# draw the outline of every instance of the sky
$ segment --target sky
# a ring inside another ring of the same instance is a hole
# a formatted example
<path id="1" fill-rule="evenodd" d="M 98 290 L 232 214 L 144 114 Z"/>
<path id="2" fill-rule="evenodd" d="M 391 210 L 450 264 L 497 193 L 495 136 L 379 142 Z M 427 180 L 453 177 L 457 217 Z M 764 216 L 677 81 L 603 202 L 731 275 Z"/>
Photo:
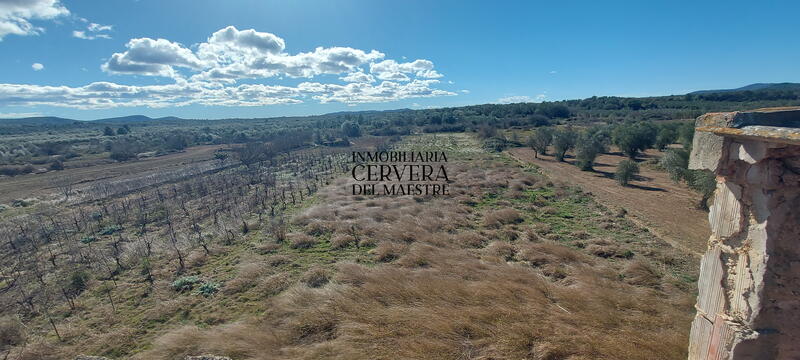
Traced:
<path id="1" fill-rule="evenodd" d="M 493 1 L 407 0 L 403 1 L 307 0 L 118 0 L 96 1 L 52 0 L 0 0 L 0 117 L 55 116 L 84 120 L 140 114 L 152 117 L 173 116 L 204 119 L 290 116 L 349 111 L 444 107 L 487 103 L 534 102 L 604 96 L 651 96 L 681 94 L 695 90 L 733 88 L 757 82 L 800 82 L 800 28 L 796 19 L 800 6 L 797 1 L 576 1 Z"/>

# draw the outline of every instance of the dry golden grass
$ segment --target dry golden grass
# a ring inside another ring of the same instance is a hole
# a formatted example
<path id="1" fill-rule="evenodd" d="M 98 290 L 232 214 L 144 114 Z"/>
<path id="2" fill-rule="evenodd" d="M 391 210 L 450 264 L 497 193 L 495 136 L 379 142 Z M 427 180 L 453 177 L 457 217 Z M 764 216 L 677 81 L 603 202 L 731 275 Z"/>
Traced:
<path id="1" fill-rule="evenodd" d="M 185 355 L 211 353 L 244 360 L 287 358 L 324 359 L 685 359 L 693 295 L 660 268 L 680 265 L 678 253 L 650 242 L 637 243 L 637 253 L 649 258 L 626 259 L 630 244 L 593 236 L 587 231 L 565 231 L 544 223 L 524 223 L 527 214 L 558 214 L 560 210 L 552 206 L 531 206 L 514 199 L 530 188 L 556 186 L 512 166 L 493 162 L 451 164 L 456 196 L 445 198 L 388 198 L 354 197 L 346 193 L 347 181 L 340 180 L 320 192 L 320 202 L 291 221 L 304 232 L 289 234 L 290 243 L 329 233 L 332 250 L 368 248 L 374 264 L 339 262 L 335 270 L 314 266 L 302 271 L 298 279 L 284 272 L 248 280 L 263 269 L 239 268 L 240 282 L 253 286 L 266 297 L 268 311 L 261 318 L 203 329 L 188 325 L 160 337 L 150 350 L 137 356 L 141 359 L 175 359 Z M 487 208 L 476 207 L 488 192 L 510 194 Z M 291 259 L 274 254 L 265 261 L 268 266 L 281 266 Z M 555 187 L 553 198 L 567 198 L 569 191 Z M 617 218 L 607 215 L 609 228 L 616 229 Z"/>
<path id="2" fill-rule="evenodd" d="M 348 178 L 336 179 L 289 215 L 265 221 L 260 231 L 256 226 L 229 247 L 214 249 L 207 255 L 195 252 L 186 275 L 195 274 L 221 285 L 221 291 L 209 297 L 175 292 L 170 286 L 177 263 L 157 264 L 157 282 L 151 287 L 141 281 L 120 282 L 118 313 L 101 296 L 80 297 L 70 321 L 58 323 L 65 341 L 31 339 L 23 359 L 70 359 L 79 353 L 138 359 L 182 359 L 187 355 L 216 354 L 239 360 L 288 359 L 685 359 L 694 295 L 686 257 L 641 230 L 623 216 L 617 217 L 566 186 L 554 184 L 531 169 L 524 169 L 505 158 L 474 151 L 469 161 L 452 159 L 447 168 L 452 181 L 451 197 L 378 197 L 349 195 Z M 122 322 L 122 312 L 139 320 Z"/>

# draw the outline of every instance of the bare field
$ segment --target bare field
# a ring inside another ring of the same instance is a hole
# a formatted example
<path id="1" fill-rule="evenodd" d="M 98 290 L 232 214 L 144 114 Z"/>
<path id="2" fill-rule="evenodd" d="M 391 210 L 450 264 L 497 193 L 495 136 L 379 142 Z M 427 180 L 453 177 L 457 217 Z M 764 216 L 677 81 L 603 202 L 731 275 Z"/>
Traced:
<path id="1" fill-rule="evenodd" d="M 602 154 L 597 158 L 594 172 L 582 171 L 571 163 L 575 160 L 567 157 L 566 162 L 556 162 L 552 156 L 540 155 L 538 159 L 534 157 L 534 151 L 529 148 L 516 148 L 508 151 L 516 159 L 534 164 L 540 167 L 553 179 L 574 184 L 593 194 L 600 202 L 608 206 L 622 208 L 659 237 L 680 249 L 699 255 L 705 251 L 708 235 L 708 214 L 696 207 L 699 196 L 682 184 L 677 184 L 670 179 L 666 172 L 655 170 L 641 165 L 641 172 L 628 187 L 621 187 L 613 177 L 616 166 L 625 156 L 618 154 Z M 649 150 L 642 157 L 653 158 L 659 151 Z"/>
<path id="2" fill-rule="evenodd" d="M 52 171 L 41 174 L 29 174 L 12 177 L 0 177 L 0 203 L 8 203 L 16 199 L 20 199 L 36 197 L 45 197 L 55 191 L 54 183 L 60 179 L 68 179 L 75 184 L 88 185 L 96 181 L 112 179 L 122 179 L 126 177 L 141 175 L 148 172 L 178 169 L 190 164 L 211 160 L 215 150 L 219 149 L 224 145 L 205 145 L 188 148 L 181 152 L 135 161 L 110 163 L 77 168 L 68 168 L 62 171 Z"/>

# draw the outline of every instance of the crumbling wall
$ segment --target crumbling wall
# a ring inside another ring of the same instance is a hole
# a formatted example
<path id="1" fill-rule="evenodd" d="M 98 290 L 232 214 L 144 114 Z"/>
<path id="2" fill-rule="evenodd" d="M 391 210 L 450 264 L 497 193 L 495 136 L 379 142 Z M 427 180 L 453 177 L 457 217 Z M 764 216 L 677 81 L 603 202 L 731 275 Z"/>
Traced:
<path id="1" fill-rule="evenodd" d="M 773 135 L 787 132 L 786 127 L 775 131 L 755 132 L 751 129 L 727 130 L 741 113 L 706 114 L 699 118 L 690 167 L 714 171 L 717 176 L 717 187 L 709 215 L 711 234 L 708 249 L 701 260 L 701 273 L 698 285 L 697 313 L 691 328 L 689 359 L 800 359 L 800 145 L 790 137 Z M 791 110 L 790 118 L 800 119 L 800 110 Z M 759 112 L 748 112 L 747 119 L 758 119 Z M 789 129 L 790 134 L 798 129 Z"/>

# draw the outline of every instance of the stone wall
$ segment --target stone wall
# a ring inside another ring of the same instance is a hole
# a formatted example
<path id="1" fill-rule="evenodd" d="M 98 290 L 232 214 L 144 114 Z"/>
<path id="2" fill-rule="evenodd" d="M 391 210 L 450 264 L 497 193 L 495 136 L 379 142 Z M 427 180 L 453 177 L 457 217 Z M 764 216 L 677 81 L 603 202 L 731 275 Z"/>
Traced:
<path id="1" fill-rule="evenodd" d="M 711 233 L 707 251 L 701 261 L 701 273 L 698 285 L 697 313 L 691 328 L 689 359 L 800 359 L 800 128 L 800 109 L 765 109 L 749 112 L 717 113 L 707 114 L 698 118 L 690 168 L 712 170 L 717 176 L 717 187 L 709 215 Z M 780 119 L 782 126 L 775 126 L 775 119 Z M 759 120 L 770 124 L 760 126 Z"/>

